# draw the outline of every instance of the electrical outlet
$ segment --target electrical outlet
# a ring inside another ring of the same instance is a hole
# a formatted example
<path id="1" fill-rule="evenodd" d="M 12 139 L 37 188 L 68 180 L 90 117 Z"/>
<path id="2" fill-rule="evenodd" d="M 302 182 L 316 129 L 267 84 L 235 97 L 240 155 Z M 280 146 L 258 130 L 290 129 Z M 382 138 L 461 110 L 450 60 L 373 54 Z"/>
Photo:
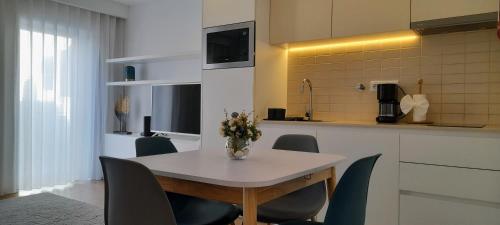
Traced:
<path id="1" fill-rule="evenodd" d="M 377 86 L 380 84 L 399 84 L 399 81 L 397 80 L 384 80 L 380 81 L 370 81 L 370 91 L 374 92 L 377 91 Z"/>

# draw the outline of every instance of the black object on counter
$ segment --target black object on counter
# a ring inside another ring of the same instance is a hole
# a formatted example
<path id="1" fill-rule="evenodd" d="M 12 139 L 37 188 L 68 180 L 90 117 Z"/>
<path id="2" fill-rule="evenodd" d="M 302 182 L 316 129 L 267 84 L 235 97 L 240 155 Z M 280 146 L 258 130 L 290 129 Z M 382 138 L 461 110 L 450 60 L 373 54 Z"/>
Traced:
<path id="1" fill-rule="evenodd" d="M 143 136 L 148 137 L 152 136 L 154 133 L 151 132 L 151 116 L 144 116 L 144 130 L 142 134 Z"/>
<path id="2" fill-rule="evenodd" d="M 399 94 L 399 90 L 402 90 L 404 92 L 397 84 L 378 84 L 377 87 L 377 98 L 379 102 L 379 114 L 375 121 L 382 123 L 396 123 L 404 115 L 400 109 Z"/>
<path id="3" fill-rule="evenodd" d="M 268 108 L 268 120 L 285 120 L 286 110 L 287 109 L 279 108 Z"/>

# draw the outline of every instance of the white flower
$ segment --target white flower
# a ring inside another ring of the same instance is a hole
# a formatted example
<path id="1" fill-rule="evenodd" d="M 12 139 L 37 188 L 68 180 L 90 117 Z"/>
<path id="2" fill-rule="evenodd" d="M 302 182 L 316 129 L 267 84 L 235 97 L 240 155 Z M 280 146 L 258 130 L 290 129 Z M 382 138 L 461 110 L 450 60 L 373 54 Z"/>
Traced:
<path id="1" fill-rule="evenodd" d="M 253 136 L 253 134 L 251 130 L 249 129 L 247 129 L 248 136 Z"/>
<path id="2" fill-rule="evenodd" d="M 233 154 L 237 157 L 242 157 L 244 154 L 244 152 L 242 151 L 237 151 Z"/>
<path id="3" fill-rule="evenodd" d="M 236 126 L 232 126 L 231 125 L 230 130 L 234 132 L 236 130 Z"/>

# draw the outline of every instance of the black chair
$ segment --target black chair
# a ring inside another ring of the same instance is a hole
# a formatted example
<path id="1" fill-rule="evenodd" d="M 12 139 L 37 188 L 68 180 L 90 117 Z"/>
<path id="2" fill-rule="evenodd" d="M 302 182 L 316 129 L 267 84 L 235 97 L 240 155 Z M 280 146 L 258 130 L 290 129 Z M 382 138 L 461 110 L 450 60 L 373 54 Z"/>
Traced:
<path id="1" fill-rule="evenodd" d="M 240 216 L 241 210 L 233 205 L 215 201 L 206 200 L 198 198 L 175 193 L 167 192 L 167 195 L 171 203 L 176 220 L 178 225 L 216 225 L 233 224 L 235 220 Z M 138 157 L 145 156 L 163 154 L 176 153 L 177 150 L 168 137 L 143 137 L 136 139 L 136 154 Z"/>
<path id="2" fill-rule="evenodd" d="M 108 225 L 176 225 L 175 218 L 168 199 L 157 180 L 148 168 L 138 163 L 126 160 L 100 156 L 100 160 L 103 171 L 105 183 L 105 224 Z"/>
<path id="3" fill-rule="evenodd" d="M 138 157 L 154 155 L 163 154 L 176 153 L 178 152 L 176 148 L 170 140 L 169 138 L 157 136 L 158 137 L 145 137 L 137 138 L 135 142 L 136 152 L 136 156 Z"/>
<path id="4" fill-rule="evenodd" d="M 285 223 L 282 225 L 318 225 L 322 224 L 327 225 L 365 225 L 366 207 L 370 178 L 374 166 L 381 154 L 378 154 L 373 156 L 361 159 L 353 163 L 345 172 L 338 184 L 333 195 L 332 200 L 329 204 L 324 223 L 320 223 L 307 221 L 298 221 Z"/>
<path id="5" fill-rule="evenodd" d="M 326 200 L 326 188 L 324 182 L 321 182 L 291 193 L 279 198 L 263 204 L 258 207 L 258 221 L 266 223 L 280 223 L 288 221 L 313 219 L 322 208 Z M 273 149 L 319 153 L 319 149 L 315 137 L 307 135 L 283 135 L 277 139 L 273 146 Z"/>

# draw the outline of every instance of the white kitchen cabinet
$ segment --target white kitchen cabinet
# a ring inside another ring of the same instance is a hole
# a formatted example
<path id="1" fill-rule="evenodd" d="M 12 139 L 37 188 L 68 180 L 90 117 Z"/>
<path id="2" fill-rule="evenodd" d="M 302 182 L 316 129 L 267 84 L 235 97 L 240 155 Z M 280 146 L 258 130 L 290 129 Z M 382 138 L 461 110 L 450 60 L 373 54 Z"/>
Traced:
<path id="1" fill-rule="evenodd" d="M 371 179 L 367 205 L 366 225 L 500 225 L 500 171 L 498 167 L 500 163 L 500 135 L 496 132 L 480 132 L 466 129 L 420 130 L 391 128 L 335 126 L 307 124 L 265 122 L 260 126 L 265 134 L 258 145 L 269 149 L 280 134 L 297 133 L 316 135 L 321 153 L 343 154 L 347 159 L 337 166 L 337 179 L 341 178 L 348 166 L 358 159 L 379 153 L 383 153 L 374 169 Z M 323 220 L 324 210 L 318 216 L 319 220 Z"/>
<path id="2" fill-rule="evenodd" d="M 407 193 L 400 196 L 400 225 L 500 225 L 500 207 L 490 204 L 481 202 L 467 201 L 430 195 L 426 195 Z"/>
<path id="3" fill-rule="evenodd" d="M 113 134 L 107 133 L 109 134 L 105 134 L 104 148 L 103 155 L 105 156 L 119 158 L 130 158 L 136 156 L 135 147 L 135 140 L 140 137 L 137 135 L 127 135 Z"/>
<path id="4" fill-rule="evenodd" d="M 202 77 L 202 146 L 202 150 L 211 151 L 224 151 L 225 139 L 220 135 L 219 130 L 221 123 L 225 117 L 224 110 L 226 110 L 229 114 L 233 112 L 253 112 L 254 71 L 253 67 L 245 68 L 218 69 L 214 70 L 203 70 Z"/>
<path id="5" fill-rule="evenodd" d="M 397 131 L 393 130 L 332 127 L 317 127 L 317 134 L 320 150 L 325 153 L 339 154 L 348 158 L 336 167 L 337 179 L 340 179 L 348 166 L 358 159 L 379 153 L 383 154 L 376 164 L 371 178 L 367 204 L 366 225 L 398 225 L 399 195 L 399 135 Z"/>
<path id="6" fill-rule="evenodd" d="M 474 137 L 462 135 L 422 134 L 413 134 L 401 134 L 401 161 L 428 164 L 462 167 L 481 169 L 500 170 L 500 139 L 498 137 Z"/>
<path id="7" fill-rule="evenodd" d="M 442 166 L 408 163 L 400 163 L 400 189 L 407 191 L 451 197 L 495 203 L 500 205 L 500 171 L 472 169 Z"/>
<path id="8" fill-rule="evenodd" d="M 137 133 L 130 135 L 124 135 L 108 133 L 105 136 L 103 155 L 105 156 L 119 158 L 129 158 L 136 157 L 135 142 L 136 139 L 142 137 Z M 199 137 L 186 136 L 182 135 L 175 135 L 170 135 L 171 141 L 176 148 L 179 152 L 199 150 L 201 142 Z"/>
<path id="9" fill-rule="evenodd" d="M 333 38 L 346 37 L 358 35 L 380 33 L 406 30 L 410 29 L 410 0 L 333 0 L 332 34 Z"/>
<path id="10" fill-rule="evenodd" d="M 271 0 L 270 27 L 270 42 L 273 44 L 278 44 L 303 41 L 323 39 L 331 38 L 332 16 L 332 0 Z"/>
<path id="11" fill-rule="evenodd" d="M 400 225 L 494 225 L 500 225 L 500 142 L 496 133 L 477 135 L 479 134 L 456 132 L 423 132 L 409 133 L 400 134 L 400 187 L 401 191 L 400 202 Z"/>
<path id="12" fill-rule="evenodd" d="M 254 21 L 255 19 L 255 0 L 203 0 L 203 28 L 223 25 L 237 23 L 241 22 Z"/>
<path id="13" fill-rule="evenodd" d="M 429 20 L 438 19 L 461 16 L 472 15 L 477 14 L 494 12 L 498 11 L 499 4 L 498 0 L 411 0 L 411 20 L 412 22 Z"/>

